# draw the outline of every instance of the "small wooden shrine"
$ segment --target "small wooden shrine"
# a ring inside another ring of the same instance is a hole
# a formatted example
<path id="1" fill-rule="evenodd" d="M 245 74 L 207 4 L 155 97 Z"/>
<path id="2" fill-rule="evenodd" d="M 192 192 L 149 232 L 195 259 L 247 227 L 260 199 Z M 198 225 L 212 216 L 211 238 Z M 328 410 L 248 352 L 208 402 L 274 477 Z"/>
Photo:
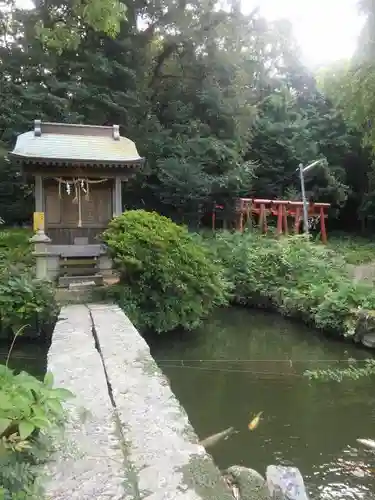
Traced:
<path id="1" fill-rule="evenodd" d="M 60 260 L 54 275 L 61 275 L 61 268 L 67 265 L 68 259 L 98 258 L 106 252 L 100 242 L 100 235 L 113 217 L 122 213 L 122 182 L 126 182 L 144 160 L 139 156 L 135 143 L 127 138 L 120 136 L 118 125 L 108 126 L 96 126 L 55 123 L 43 123 L 39 120 L 35 120 L 33 130 L 19 135 L 15 146 L 10 155 L 11 159 L 19 164 L 27 177 L 33 177 L 35 181 L 35 216 L 39 217 L 39 229 L 49 237 L 48 254 Z M 50 264 L 50 275 L 54 266 Z"/>

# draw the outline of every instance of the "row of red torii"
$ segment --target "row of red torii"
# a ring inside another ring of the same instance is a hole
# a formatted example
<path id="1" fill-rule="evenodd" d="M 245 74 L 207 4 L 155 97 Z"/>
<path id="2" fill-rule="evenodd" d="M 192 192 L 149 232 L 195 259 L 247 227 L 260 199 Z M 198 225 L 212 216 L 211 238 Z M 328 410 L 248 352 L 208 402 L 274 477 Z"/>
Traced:
<path id="1" fill-rule="evenodd" d="M 288 234 L 290 229 L 288 223 L 288 218 L 292 218 L 292 233 L 299 234 L 303 225 L 303 201 L 275 200 L 244 198 L 239 198 L 236 203 L 236 223 L 235 221 L 236 230 L 243 232 L 246 226 L 252 226 L 254 215 L 258 220 L 258 225 L 262 232 L 267 233 L 268 229 L 268 222 L 267 217 L 272 216 L 277 218 L 276 233 L 279 235 L 284 234 Z M 327 243 L 327 234 L 325 220 L 328 216 L 329 203 L 309 203 L 308 208 L 308 216 L 309 222 L 314 222 L 314 228 L 319 221 L 320 223 L 320 232 L 322 243 Z M 216 205 L 212 215 L 212 229 L 215 230 L 216 226 L 216 210 L 225 208 L 220 205 Z"/>

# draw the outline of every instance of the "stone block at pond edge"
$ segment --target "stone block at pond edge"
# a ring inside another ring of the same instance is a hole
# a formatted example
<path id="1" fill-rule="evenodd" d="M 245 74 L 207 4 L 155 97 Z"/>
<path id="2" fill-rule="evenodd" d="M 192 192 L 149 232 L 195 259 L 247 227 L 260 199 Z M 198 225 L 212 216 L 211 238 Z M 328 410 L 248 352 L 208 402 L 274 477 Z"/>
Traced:
<path id="1" fill-rule="evenodd" d="M 358 309 L 352 310 L 353 317 L 353 321 L 355 325 L 353 338 L 355 342 L 360 343 L 366 347 L 371 348 L 375 348 L 375 310 Z"/>
<path id="2" fill-rule="evenodd" d="M 225 471 L 225 475 L 230 477 L 232 482 L 238 486 L 240 498 L 242 500 L 271 500 L 271 497 L 265 479 L 255 470 L 241 466 L 236 465 L 230 467 Z"/>

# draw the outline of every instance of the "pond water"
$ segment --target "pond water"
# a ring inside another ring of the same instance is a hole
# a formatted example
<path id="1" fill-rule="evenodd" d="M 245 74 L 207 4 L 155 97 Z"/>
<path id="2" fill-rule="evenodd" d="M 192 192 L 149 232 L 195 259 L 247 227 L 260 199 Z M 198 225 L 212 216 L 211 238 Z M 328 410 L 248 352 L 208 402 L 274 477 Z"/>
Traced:
<path id="1" fill-rule="evenodd" d="M 251 467 L 264 474 L 268 464 L 292 465 L 299 468 L 304 477 L 311 499 L 375 499 L 375 455 L 357 444 L 356 438 L 375 438 L 375 401 L 374 378 L 338 383 L 311 382 L 302 375 L 306 369 L 346 366 L 349 358 L 363 359 L 370 354 L 353 345 L 331 340 L 302 325 L 290 322 L 277 315 L 251 310 L 233 308 L 222 311 L 197 332 L 162 336 L 149 340 L 151 350 L 160 367 L 170 380 L 172 389 L 188 413 L 191 422 L 201 439 L 232 426 L 240 432 L 209 449 L 220 469 L 235 464 Z M 264 412 L 258 428 L 251 432 L 247 426 L 253 415 L 260 411 Z"/>
<path id="2" fill-rule="evenodd" d="M 32 375 L 40 379 L 43 378 L 47 368 L 47 354 L 49 345 L 39 343 L 27 342 L 19 339 L 12 350 L 8 365 L 9 367 L 17 372 L 26 371 Z M 0 364 L 5 364 L 9 350 L 9 345 L 5 342 L 0 343 Z"/>

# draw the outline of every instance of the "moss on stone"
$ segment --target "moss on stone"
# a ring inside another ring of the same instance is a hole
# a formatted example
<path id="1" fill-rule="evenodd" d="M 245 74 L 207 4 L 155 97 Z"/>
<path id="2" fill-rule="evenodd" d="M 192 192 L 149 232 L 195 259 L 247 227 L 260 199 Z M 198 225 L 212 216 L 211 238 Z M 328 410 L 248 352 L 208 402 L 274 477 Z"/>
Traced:
<path id="1" fill-rule="evenodd" d="M 197 455 L 192 456 L 188 464 L 180 469 L 183 475 L 183 480 L 187 487 L 193 489 L 197 494 L 201 496 L 202 500 L 233 500 L 233 497 L 223 478 L 211 459 L 207 456 L 202 456 Z"/>

